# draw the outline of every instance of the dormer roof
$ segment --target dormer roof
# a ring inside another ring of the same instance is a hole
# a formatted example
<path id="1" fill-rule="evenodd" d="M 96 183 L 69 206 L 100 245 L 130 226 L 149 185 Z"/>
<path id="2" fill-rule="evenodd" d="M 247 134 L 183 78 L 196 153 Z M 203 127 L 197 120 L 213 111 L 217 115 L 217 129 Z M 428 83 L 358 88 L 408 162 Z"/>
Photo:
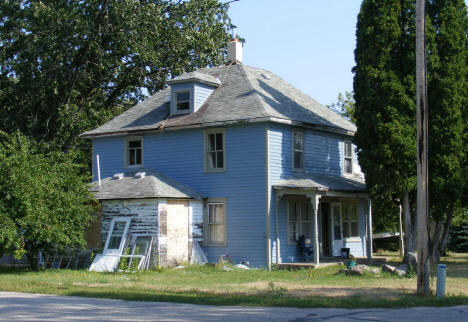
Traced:
<path id="1" fill-rule="evenodd" d="M 201 69 L 194 72 L 185 74 L 168 82 L 170 86 L 149 97 L 132 108 L 96 129 L 84 133 L 81 137 L 108 136 L 106 135 L 142 133 L 147 131 L 172 130 L 199 127 L 221 126 L 231 124 L 250 122 L 272 122 L 302 126 L 345 135 L 353 136 L 357 128 L 354 124 L 332 111 L 271 72 L 263 69 L 254 68 L 241 64 L 235 64 L 217 67 Z M 215 80 L 222 80 L 220 85 L 210 95 L 199 109 L 194 113 L 182 115 L 170 115 L 170 102 L 166 99 L 171 93 L 171 85 L 180 80 L 196 79 Z"/>
<path id="2" fill-rule="evenodd" d="M 218 78 L 213 76 L 209 74 L 202 73 L 197 71 L 193 71 L 195 72 L 191 72 L 183 74 L 175 78 L 168 81 L 167 80 L 167 84 L 171 85 L 174 84 L 185 83 L 196 82 L 212 86 L 217 87 L 221 84 L 221 82 Z"/>

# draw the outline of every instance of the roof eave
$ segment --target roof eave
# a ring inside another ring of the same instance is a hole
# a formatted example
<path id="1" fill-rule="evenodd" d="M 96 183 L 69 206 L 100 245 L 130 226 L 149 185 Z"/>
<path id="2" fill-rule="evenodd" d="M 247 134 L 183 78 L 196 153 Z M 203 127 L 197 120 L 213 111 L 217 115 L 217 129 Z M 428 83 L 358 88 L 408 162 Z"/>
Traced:
<path id="1" fill-rule="evenodd" d="M 247 123 L 252 123 L 271 122 L 292 125 L 324 132 L 338 134 L 348 136 L 355 136 L 355 131 L 348 130 L 336 127 L 320 125 L 273 117 L 261 117 L 263 118 L 242 119 L 226 121 L 213 122 L 174 126 L 169 126 L 162 128 L 158 125 L 157 127 L 145 129 L 139 129 L 123 131 L 112 131 L 94 134 L 89 131 L 79 135 L 82 138 L 88 138 L 101 137 L 114 136 L 142 134 L 152 132 L 157 132 L 177 130 L 211 127 L 215 127 Z"/>

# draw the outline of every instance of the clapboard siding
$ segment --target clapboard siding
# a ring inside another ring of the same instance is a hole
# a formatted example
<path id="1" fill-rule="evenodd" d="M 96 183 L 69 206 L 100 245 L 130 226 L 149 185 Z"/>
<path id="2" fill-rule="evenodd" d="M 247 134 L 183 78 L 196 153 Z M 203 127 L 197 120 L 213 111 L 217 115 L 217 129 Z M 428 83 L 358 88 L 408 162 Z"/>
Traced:
<path id="1" fill-rule="evenodd" d="M 156 234 L 158 230 L 158 204 L 157 199 L 139 199 L 135 200 L 108 200 L 102 201 L 101 233 L 101 237 L 104 245 L 107 237 L 112 219 L 116 217 L 130 217 L 131 219 L 129 230 L 129 238 L 127 238 L 127 243 L 131 241 L 132 236 L 135 234 Z"/>
<path id="2" fill-rule="evenodd" d="M 219 173 L 204 173 L 204 136 L 203 129 L 172 131 L 148 134 L 144 135 L 144 166 L 156 170 L 201 193 L 207 198 L 226 198 L 226 227 L 227 243 L 226 247 L 203 247 L 210 261 L 216 261 L 220 255 L 229 255 L 232 260 L 237 262 L 248 261 L 255 266 L 265 266 L 266 262 L 265 247 L 265 173 L 265 124 L 233 126 L 225 127 L 226 157 L 226 171 Z M 123 150 L 125 137 L 115 137 L 94 140 L 94 151 L 101 154 L 101 177 L 107 177 L 124 170 Z M 198 207 L 197 219 L 204 215 Z"/>
<path id="3" fill-rule="evenodd" d="M 194 111 L 197 111 L 211 94 L 214 90 L 214 88 L 210 86 L 204 84 L 196 83 L 194 86 Z"/>
<path id="4" fill-rule="evenodd" d="M 294 130 L 298 130 L 304 133 L 304 171 L 308 173 L 314 173 L 340 176 L 344 174 L 343 167 L 343 155 L 344 141 L 349 139 L 339 135 L 329 134 L 321 132 L 295 128 L 290 126 L 275 124 L 270 124 L 268 131 L 269 157 L 269 185 L 271 196 L 270 208 L 271 218 L 270 224 L 272 228 L 270 236 L 272 240 L 272 262 L 276 263 L 276 231 L 275 227 L 276 221 L 276 208 L 275 193 L 271 186 L 278 181 L 294 174 L 292 167 L 292 134 Z M 298 251 L 296 245 L 289 245 L 287 241 L 287 202 L 285 196 L 279 201 L 278 214 L 278 222 L 279 224 L 278 235 L 280 242 L 280 262 L 286 262 L 303 261 L 302 255 Z M 361 242 L 353 242 L 345 243 L 344 247 L 351 247 L 351 253 L 355 256 L 365 256 L 365 241 L 366 231 L 364 202 L 361 198 L 359 202 L 358 212 L 359 216 Z M 353 162 L 357 165 L 356 169 L 359 169 L 355 155 Z M 321 229 L 319 229 L 319 240 L 321 240 Z M 320 225 L 321 215 L 318 219 Z"/>

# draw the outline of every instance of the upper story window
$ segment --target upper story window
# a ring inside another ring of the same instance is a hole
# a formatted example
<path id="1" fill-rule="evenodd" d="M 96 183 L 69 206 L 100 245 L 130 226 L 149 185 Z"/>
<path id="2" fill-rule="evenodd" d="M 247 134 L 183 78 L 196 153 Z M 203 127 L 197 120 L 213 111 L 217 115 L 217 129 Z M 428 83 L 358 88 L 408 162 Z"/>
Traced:
<path id="1" fill-rule="evenodd" d="M 184 91 L 179 91 L 175 92 L 175 104 L 176 112 L 179 113 L 185 113 L 190 111 L 191 91 L 189 90 L 182 90 Z"/>
<path id="2" fill-rule="evenodd" d="M 211 130 L 205 132 L 205 171 L 210 172 L 220 172 L 225 170 L 225 134 L 224 130 Z"/>
<path id="3" fill-rule="evenodd" d="M 348 141 L 345 141 L 344 144 L 344 173 L 347 174 L 352 174 L 353 172 L 353 154 L 352 143 Z"/>
<path id="4" fill-rule="evenodd" d="M 303 170 L 304 168 L 304 134 L 301 132 L 293 132 L 293 169 L 296 170 Z"/>
<path id="5" fill-rule="evenodd" d="M 143 142 L 142 138 L 128 138 L 126 141 L 126 165 L 129 166 L 141 166 L 143 162 L 142 163 L 143 157 Z"/>

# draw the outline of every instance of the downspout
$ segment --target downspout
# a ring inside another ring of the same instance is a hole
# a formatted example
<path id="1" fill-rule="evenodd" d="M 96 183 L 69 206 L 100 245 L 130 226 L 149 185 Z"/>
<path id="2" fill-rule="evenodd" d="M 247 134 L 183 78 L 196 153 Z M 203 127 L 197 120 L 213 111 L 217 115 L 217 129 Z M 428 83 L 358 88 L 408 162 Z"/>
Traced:
<path id="1" fill-rule="evenodd" d="M 98 187 L 101 188 L 101 182 L 100 167 L 100 163 L 99 154 L 96 154 L 96 159 L 97 173 L 98 183 Z"/>
<path id="2" fill-rule="evenodd" d="M 271 190 L 270 192 L 269 171 L 269 133 L 268 124 L 265 127 L 265 185 L 266 191 L 265 189 L 266 195 L 266 233 L 265 237 L 266 241 L 266 252 L 267 268 L 271 271 L 271 247 L 270 224 L 270 196 Z"/>

